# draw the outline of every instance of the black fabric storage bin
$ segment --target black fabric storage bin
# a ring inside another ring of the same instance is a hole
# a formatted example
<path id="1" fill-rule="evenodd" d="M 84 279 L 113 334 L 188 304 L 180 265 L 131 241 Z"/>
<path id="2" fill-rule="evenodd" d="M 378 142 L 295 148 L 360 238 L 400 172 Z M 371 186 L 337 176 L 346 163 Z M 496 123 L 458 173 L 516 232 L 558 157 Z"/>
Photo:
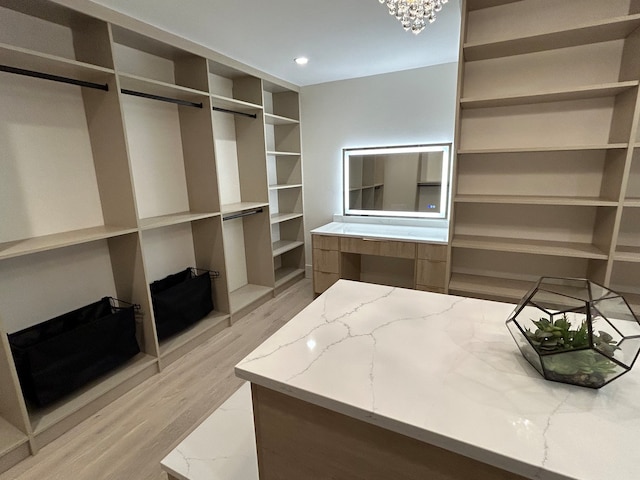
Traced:
<path id="1" fill-rule="evenodd" d="M 8 336 L 18 375 L 25 398 L 38 406 L 46 406 L 125 362 L 140 351 L 136 338 L 134 306 L 118 307 L 114 305 L 115 298 L 105 297 L 99 301 L 12 334 Z"/>
<path id="2" fill-rule="evenodd" d="M 153 282 L 150 286 L 157 334 L 159 341 L 167 338 L 187 328 L 200 320 L 213 310 L 212 292 L 210 276 L 208 270 L 198 276 L 194 268 L 188 268 L 185 270 L 168 276 L 163 279 Z"/>

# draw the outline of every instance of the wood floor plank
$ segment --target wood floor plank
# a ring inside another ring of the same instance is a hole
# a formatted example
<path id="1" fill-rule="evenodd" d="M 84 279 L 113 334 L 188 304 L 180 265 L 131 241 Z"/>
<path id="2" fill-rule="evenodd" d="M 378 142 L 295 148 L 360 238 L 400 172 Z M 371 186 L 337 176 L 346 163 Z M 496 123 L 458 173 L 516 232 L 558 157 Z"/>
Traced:
<path id="1" fill-rule="evenodd" d="M 167 476 L 160 468 L 160 460 L 243 384 L 233 373 L 233 366 L 312 301 L 314 297 L 310 280 L 305 278 L 219 334 L 196 348 L 163 370 L 40 450 L 38 454 L 27 459 L 0 476 L 0 480 L 167 480 Z"/>

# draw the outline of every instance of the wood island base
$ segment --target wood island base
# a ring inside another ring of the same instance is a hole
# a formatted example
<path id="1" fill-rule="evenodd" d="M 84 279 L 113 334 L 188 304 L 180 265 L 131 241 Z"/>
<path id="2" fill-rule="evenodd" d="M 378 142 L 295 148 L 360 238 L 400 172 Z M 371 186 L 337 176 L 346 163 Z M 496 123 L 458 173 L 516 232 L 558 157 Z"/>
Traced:
<path id="1" fill-rule="evenodd" d="M 343 479 L 356 480 L 470 480 L 525 480 L 525 478 L 498 468 L 391 431 L 312 404 L 252 383 L 252 393 L 260 480 L 304 479 L 309 480 Z"/>

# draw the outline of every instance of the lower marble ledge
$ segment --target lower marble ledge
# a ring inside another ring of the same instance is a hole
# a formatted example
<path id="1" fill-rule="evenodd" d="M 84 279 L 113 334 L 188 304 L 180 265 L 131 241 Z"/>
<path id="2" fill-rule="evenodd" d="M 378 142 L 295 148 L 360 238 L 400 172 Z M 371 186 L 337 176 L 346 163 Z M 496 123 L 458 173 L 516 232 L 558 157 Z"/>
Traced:
<path id="1" fill-rule="evenodd" d="M 214 412 L 161 461 L 161 468 L 168 473 L 169 477 L 181 480 L 258 480 L 258 471 L 250 384 L 246 382 Z"/>

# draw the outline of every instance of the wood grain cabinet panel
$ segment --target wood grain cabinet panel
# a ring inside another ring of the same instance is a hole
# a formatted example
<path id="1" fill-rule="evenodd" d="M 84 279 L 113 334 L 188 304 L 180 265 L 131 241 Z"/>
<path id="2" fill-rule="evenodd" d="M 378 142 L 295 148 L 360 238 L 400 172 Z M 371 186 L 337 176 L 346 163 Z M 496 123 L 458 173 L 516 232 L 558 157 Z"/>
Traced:
<path id="1" fill-rule="evenodd" d="M 413 242 L 408 242 L 359 238 L 358 238 L 340 238 L 340 247 L 342 252 L 363 254 L 368 255 L 382 256 L 413 259 L 416 257 L 416 244 Z"/>
<path id="2" fill-rule="evenodd" d="M 340 273 L 340 252 L 337 250 L 324 250 L 313 248 L 313 267 L 314 271 L 329 273 Z"/>
<path id="3" fill-rule="evenodd" d="M 417 259 L 424 259 L 434 261 L 440 261 L 445 262 L 447 254 L 447 245 L 437 245 L 433 244 L 419 243 L 417 246 Z"/>
<path id="4" fill-rule="evenodd" d="M 333 250 L 340 250 L 340 237 L 335 236 L 321 235 L 314 234 L 312 237 L 312 245 L 314 249 Z"/>
<path id="5" fill-rule="evenodd" d="M 416 277 L 416 284 L 434 287 L 443 288 L 445 287 L 446 268 L 446 262 L 435 261 L 419 259 L 416 265 L 417 270 Z"/>
<path id="6" fill-rule="evenodd" d="M 340 279 L 340 273 L 329 273 L 314 271 L 313 276 L 313 280 L 314 292 L 318 294 L 322 293 L 330 287 Z"/>

